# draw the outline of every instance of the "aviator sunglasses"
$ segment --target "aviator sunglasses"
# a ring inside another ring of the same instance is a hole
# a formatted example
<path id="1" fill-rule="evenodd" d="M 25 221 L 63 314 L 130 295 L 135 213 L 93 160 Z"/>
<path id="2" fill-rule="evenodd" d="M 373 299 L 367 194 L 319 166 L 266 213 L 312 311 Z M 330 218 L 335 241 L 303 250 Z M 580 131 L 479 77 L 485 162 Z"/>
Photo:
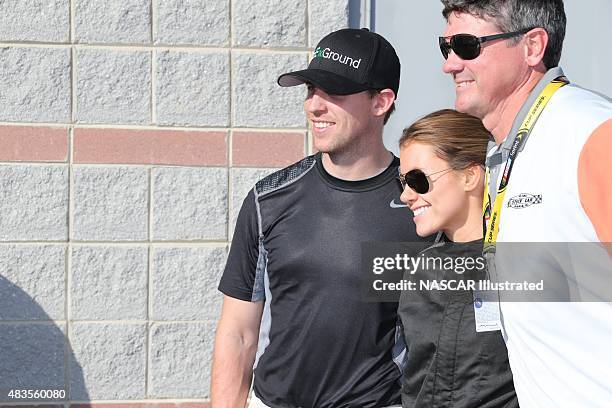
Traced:
<path id="1" fill-rule="evenodd" d="M 432 175 L 450 171 L 453 168 L 449 168 L 427 174 L 425 174 L 421 169 L 416 169 L 409 171 L 405 174 L 399 173 L 398 179 L 401 185 L 403 191 L 407 185 L 418 194 L 423 194 L 427 193 L 430 189 L 430 185 L 428 177 Z"/>
<path id="2" fill-rule="evenodd" d="M 445 37 L 439 37 L 439 46 L 444 58 L 447 59 L 451 50 L 460 58 L 464 60 L 471 60 L 477 58 L 481 51 L 481 44 L 493 40 L 505 38 L 509 38 L 524 34 L 531 30 L 532 28 L 522 30 L 479 37 L 469 34 L 462 33 L 448 37 L 448 42 Z"/>

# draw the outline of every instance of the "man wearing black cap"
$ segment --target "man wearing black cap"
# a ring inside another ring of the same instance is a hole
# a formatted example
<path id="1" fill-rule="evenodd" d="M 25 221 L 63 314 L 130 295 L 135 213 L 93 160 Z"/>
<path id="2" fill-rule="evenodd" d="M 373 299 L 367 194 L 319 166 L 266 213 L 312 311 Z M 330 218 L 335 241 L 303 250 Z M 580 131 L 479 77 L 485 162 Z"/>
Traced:
<path id="1" fill-rule="evenodd" d="M 246 198 L 239 214 L 230 253 L 219 288 L 224 294 L 223 309 L 216 336 L 212 381 L 212 403 L 215 408 L 245 406 L 251 380 L 254 373 L 252 407 L 388 407 L 400 404 L 400 367 L 404 346 L 398 339 L 396 303 L 367 303 L 360 296 L 361 275 L 360 264 L 362 242 L 418 241 L 408 209 L 399 206 L 400 190 L 396 181 L 398 161 L 382 144 L 382 129 L 393 108 L 399 86 L 400 64 L 394 49 L 383 37 L 367 30 L 344 29 L 329 34 L 321 40 L 307 69 L 280 75 L 279 86 L 307 85 L 304 110 L 312 129 L 314 146 L 318 153 L 260 180 Z"/>

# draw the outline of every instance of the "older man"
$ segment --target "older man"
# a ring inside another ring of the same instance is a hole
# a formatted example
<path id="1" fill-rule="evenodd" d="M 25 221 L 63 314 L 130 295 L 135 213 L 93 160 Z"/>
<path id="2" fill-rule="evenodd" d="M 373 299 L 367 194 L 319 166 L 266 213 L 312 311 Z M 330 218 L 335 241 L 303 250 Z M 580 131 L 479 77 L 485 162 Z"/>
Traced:
<path id="1" fill-rule="evenodd" d="M 566 19 L 562 0 L 442 0 L 447 26 L 439 42 L 445 60 L 442 70 L 452 76 L 455 84 L 457 109 L 480 118 L 496 141 L 487 158 L 489 178 L 485 217 L 486 226 L 485 249 L 490 249 L 500 242 L 612 242 L 612 180 L 609 156 L 612 151 L 612 104 L 609 99 L 569 83 L 558 65 L 564 39 Z M 612 305 L 608 303 L 584 303 L 502 302 L 500 323 L 507 346 L 516 389 L 521 407 L 609 407 L 612 400 L 612 352 Z M 578 272 L 591 268 L 593 259 L 572 255 L 573 248 L 569 247 L 566 261 Z M 612 272 L 604 244 L 596 254 L 603 269 Z M 597 50 L 608 40 L 593 38 L 590 46 Z M 539 262 L 547 263 L 546 255 L 541 253 Z"/>

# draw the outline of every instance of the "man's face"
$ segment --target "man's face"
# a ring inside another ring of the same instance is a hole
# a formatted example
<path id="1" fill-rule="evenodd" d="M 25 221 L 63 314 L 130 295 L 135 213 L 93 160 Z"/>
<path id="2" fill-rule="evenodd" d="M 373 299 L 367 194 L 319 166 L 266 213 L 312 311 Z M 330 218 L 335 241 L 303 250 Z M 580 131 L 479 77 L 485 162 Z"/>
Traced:
<path id="1" fill-rule="evenodd" d="M 491 128 L 486 120 L 497 121 L 513 95 L 527 81 L 529 74 L 528 67 L 525 61 L 524 48 L 519 44 L 509 46 L 507 39 L 499 39 L 481 44 L 481 54 L 473 60 L 463 60 L 451 51 L 443 66 L 443 71 L 452 75 L 455 84 L 456 96 L 455 107 L 458 111 L 468 113 L 481 119 L 487 128 Z M 463 33 L 474 35 L 478 37 L 500 33 L 493 22 L 464 13 L 452 13 L 449 17 L 447 25 L 443 35 L 447 38 L 453 35 Z"/>
<path id="2" fill-rule="evenodd" d="M 326 153 L 337 153 L 349 151 L 359 144 L 365 134 L 372 131 L 374 123 L 374 117 L 372 111 L 375 101 L 367 91 L 349 95 L 336 95 L 328 94 L 319 88 L 308 84 L 306 98 L 304 102 L 304 109 L 312 131 L 314 149 Z"/>

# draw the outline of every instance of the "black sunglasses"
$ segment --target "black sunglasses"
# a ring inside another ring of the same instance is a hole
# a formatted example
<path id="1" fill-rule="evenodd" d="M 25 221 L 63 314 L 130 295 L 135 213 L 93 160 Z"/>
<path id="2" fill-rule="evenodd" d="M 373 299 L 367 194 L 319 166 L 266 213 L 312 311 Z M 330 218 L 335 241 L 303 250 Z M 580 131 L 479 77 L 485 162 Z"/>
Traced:
<path id="1" fill-rule="evenodd" d="M 402 192 L 407 186 L 419 194 L 423 194 L 427 193 L 430 189 L 430 185 L 428 177 L 436 174 L 450 171 L 453 168 L 449 168 L 442 170 L 427 174 L 425 174 L 421 169 L 415 169 L 410 171 L 405 174 L 399 173 L 398 179 L 402 188 Z"/>
<path id="2" fill-rule="evenodd" d="M 481 51 L 481 44 L 493 40 L 505 38 L 509 38 L 524 34 L 533 29 L 529 28 L 518 31 L 491 35 L 479 37 L 469 34 L 456 34 L 446 39 L 446 37 L 439 37 L 439 46 L 444 58 L 447 59 L 451 50 L 460 58 L 464 60 L 471 60 L 477 58 Z"/>

